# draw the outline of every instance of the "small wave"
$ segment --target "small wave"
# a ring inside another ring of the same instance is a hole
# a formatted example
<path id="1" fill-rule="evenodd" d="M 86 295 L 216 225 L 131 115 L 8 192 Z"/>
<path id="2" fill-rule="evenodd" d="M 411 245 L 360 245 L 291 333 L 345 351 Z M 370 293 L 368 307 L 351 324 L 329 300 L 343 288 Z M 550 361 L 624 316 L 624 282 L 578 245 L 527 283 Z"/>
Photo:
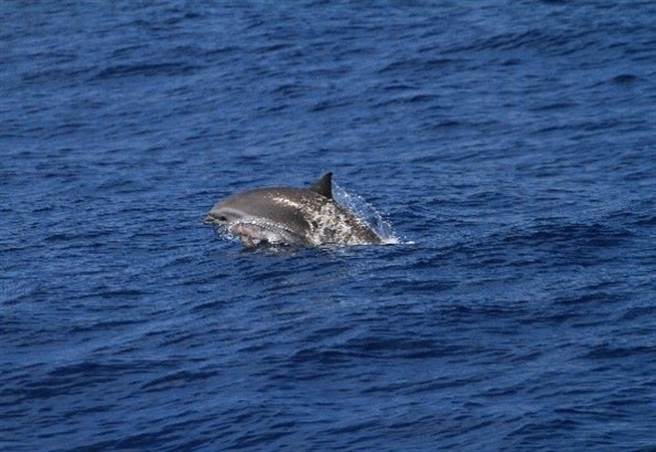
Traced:
<path id="1" fill-rule="evenodd" d="M 436 95 L 425 93 L 414 93 L 416 94 L 395 96 L 389 99 L 384 100 L 376 104 L 375 103 L 375 107 L 387 107 L 392 105 L 415 104 L 432 102 L 440 98 Z"/>
<path id="2" fill-rule="evenodd" d="M 390 72 L 394 72 L 410 70 L 427 70 L 438 69 L 461 61 L 461 60 L 445 58 L 427 60 L 423 60 L 416 58 L 412 58 L 391 62 L 377 72 L 380 74 L 385 74 Z"/>
<path id="3" fill-rule="evenodd" d="M 152 76 L 163 75 L 167 76 L 178 75 L 184 75 L 193 72 L 200 67 L 178 63 L 162 63 L 160 64 L 139 64 L 117 65 L 103 69 L 93 77 L 98 80 L 103 80 L 115 78 L 134 76 Z"/>
<path id="4" fill-rule="evenodd" d="M 620 85 L 626 85 L 631 84 L 635 82 L 639 79 L 638 77 L 632 74 L 621 74 L 612 78 L 611 81 L 612 83 Z"/>
<path id="5" fill-rule="evenodd" d="M 310 112 L 320 112 L 331 109 L 346 107 L 350 105 L 350 101 L 342 100 L 322 100 L 310 107 Z"/>
<path id="6" fill-rule="evenodd" d="M 588 352 L 583 355 L 582 358 L 593 359 L 615 359 L 624 358 L 628 356 L 653 356 L 655 352 L 653 347 L 644 345 L 630 346 L 625 347 L 621 346 L 613 346 L 607 343 L 603 343 L 594 347 Z"/>

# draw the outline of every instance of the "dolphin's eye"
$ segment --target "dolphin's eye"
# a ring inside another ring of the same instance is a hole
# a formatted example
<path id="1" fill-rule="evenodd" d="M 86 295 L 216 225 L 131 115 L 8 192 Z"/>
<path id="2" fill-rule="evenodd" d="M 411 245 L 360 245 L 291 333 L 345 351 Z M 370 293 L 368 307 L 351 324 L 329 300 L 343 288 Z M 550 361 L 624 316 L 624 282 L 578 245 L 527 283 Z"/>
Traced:
<path id="1" fill-rule="evenodd" d="M 221 222 L 226 222 L 228 221 L 227 217 L 223 216 L 219 216 L 218 215 L 217 220 Z"/>

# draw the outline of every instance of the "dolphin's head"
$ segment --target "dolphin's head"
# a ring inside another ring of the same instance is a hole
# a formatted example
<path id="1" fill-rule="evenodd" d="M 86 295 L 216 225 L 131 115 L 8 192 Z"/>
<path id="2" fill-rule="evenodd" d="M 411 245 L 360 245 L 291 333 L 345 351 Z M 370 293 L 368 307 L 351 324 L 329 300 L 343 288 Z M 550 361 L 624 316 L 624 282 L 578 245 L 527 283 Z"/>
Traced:
<path id="1" fill-rule="evenodd" d="M 232 195 L 216 204 L 210 211 L 205 219 L 205 223 L 220 225 L 230 225 L 241 222 L 247 222 L 259 219 L 269 220 L 278 223 L 288 224 L 291 228 L 300 229 L 308 228 L 303 214 L 299 209 L 304 206 L 308 208 L 310 204 L 325 203 L 332 199 L 332 173 L 328 172 L 321 177 L 316 183 L 306 189 L 298 189 L 287 187 L 274 187 L 259 189 L 254 189 Z"/>
<path id="2" fill-rule="evenodd" d="M 230 205 L 230 203 L 223 202 L 219 202 L 212 208 L 205 219 L 205 223 L 209 224 L 213 224 L 221 226 L 226 226 L 232 223 L 243 221 L 247 215 L 241 210 Z"/>
<path id="3" fill-rule="evenodd" d="M 205 221 L 216 225 L 232 226 L 236 223 L 250 223 L 254 222 L 275 224 L 302 233 L 308 229 L 308 223 L 306 218 L 308 209 L 317 208 L 331 200 L 328 196 L 320 194 L 317 188 L 302 189 L 287 187 L 271 187 L 267 188 L 254 189 L 232 195 L 217 203 L 208 214 Z M 323 178 L 329 183 L 330 173 Z"/>
<path id="4" fill-rule="evenodd" d="M 288 193 L 292 189 L 274 188 L 272 189 L 257 189 L 231 196 L 217 203 L 210 211 L 205 219 L 205 223 L 217 226 L 234 236 L 239 237 L 243 244 L 250 248 L 262 243 L 277 244 L 302 244 L 306 242 L 305 235 L 308 230 L 308 226 L 302 215 L 292 205 L 281 204 L 281 200 L 288 199 L 280 196 Z"/>

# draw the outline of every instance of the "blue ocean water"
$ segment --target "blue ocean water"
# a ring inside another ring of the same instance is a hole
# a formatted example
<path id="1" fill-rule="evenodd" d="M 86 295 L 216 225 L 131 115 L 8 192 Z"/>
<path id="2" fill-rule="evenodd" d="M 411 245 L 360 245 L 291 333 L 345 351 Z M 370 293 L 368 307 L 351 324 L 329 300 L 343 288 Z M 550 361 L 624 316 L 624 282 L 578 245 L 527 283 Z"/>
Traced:
<path id="1" fill-rule="evenodd" d="M 215 2 L 173 0 L 97 2 L 7 0 L 0 3 L 0 449 L 4 451 L 63 450 L 653 450 L 656 443 L 656 3 L 607 1 Z M 393 226 L 402 243 L 389 246 L 249 252 L 201 223 L 217 199 L 252 186 L 309 184 L 324 171 L 333 171 L 337 184 L 375 206 Z"/>

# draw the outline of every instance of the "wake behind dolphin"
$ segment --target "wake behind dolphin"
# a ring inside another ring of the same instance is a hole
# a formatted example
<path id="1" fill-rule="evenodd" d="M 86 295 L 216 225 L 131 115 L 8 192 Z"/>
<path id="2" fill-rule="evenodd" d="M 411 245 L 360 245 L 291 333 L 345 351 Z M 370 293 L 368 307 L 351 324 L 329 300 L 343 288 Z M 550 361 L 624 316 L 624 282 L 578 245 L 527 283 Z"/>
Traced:
<path id="1" fill-rule="evenodd" d="M 317 246 L 328 245 L 362 245 L 383 243 L 383 239 L 362 219 L 333 199 L 332 182 L 332 173 L 325 174 L 314 184 L 307 188 L 282 187 L 260 188 L 235 194 L 216 204 L 206 217 L 205 222 L 219 226 L 231 234 L 237 236 L 245 247 L 251 248 L 262 244 L 275 245 Z"/>

